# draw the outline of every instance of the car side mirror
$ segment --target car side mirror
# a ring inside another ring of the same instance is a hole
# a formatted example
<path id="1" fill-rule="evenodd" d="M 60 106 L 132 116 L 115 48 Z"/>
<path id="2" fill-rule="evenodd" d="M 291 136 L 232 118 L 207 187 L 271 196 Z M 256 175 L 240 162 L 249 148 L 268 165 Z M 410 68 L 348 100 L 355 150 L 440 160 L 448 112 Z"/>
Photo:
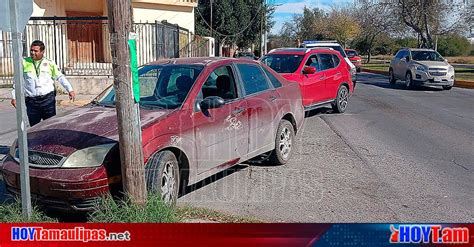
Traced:
<path id="1" fill-rule="evenodd" d="M 448 63 L 448 59 L 446 58 L 443 60 L 447 63 Z"/>
<path id="2" fill-rule="evenodd" d="M 407 62 L 407 60 L 404 56 L 404 58 L 401 58 L 400 61 L 403 62 Z"/>
<path id="3" fill-rule="evenodd" d="M 303 74 L 312 74 L 316 73 L 316 68 L 311 66 L 308 66 L 303 69 Z"/>
<path id="4" fill-rule="evenodd" d="M 201 110 L 206 110 L 218 108 L 222 107 L 225 103 L 224 99 L 218 96 L 209 96 L 202 100 L 200 103 Z"/>

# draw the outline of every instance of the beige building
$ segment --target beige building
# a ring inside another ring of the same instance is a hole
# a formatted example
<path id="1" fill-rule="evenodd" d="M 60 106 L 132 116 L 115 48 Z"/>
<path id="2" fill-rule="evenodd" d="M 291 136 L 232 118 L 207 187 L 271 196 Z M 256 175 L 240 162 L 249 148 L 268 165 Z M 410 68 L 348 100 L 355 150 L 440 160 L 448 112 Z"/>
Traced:
<path id="1" fill-rule="evenodd" d="M 181 27 L 185 28 L 194 33 L 194 7 L 197 7 L 197 0 L 132 0 L 133 12 L 135 22 L 152 22 L 165 20 L 170 23 L 177 24 Z M 54 16 L 63 17 L 92 16 L 107 16 L 107 7 L 106 0 L 34 0 L 33 17 L 50 17 Z"/>

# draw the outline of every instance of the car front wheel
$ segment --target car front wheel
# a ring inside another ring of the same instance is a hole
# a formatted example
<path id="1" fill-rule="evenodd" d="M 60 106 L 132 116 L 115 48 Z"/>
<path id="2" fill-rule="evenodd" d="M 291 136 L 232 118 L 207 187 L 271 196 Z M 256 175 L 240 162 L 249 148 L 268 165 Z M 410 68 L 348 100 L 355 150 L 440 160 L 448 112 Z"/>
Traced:
<path id="1" fill-rule="evenodd" d="M 341 85 L 338 90 L 335 102 L 332 105 L 333 111 L 336 113 L 344 113 L 346 109 L 348 104 L 349 92 L 348 88 L 346 86 L 342 85 Z"/>
<path id="2" fill-rule="evenodd" d="M 287 163 L 291 156 L 293 152 L 294 139 L 295 135 L 294 129 L 292 124 L 288 120 L 282 119 L 279 124 L 276 134 L 275 143 L 275 148 L 272 152 L 269 158 L 270 163 L 276 165 L 283 165 Z"/>
<path id="3" fill-rule="evenodd" d="M 148 193 L 152 194 L 154 193 L 158 194 L 167 205 L 175 205 L 178 195 L 180 181 L 179 178 L 179 165 L 175 155 L 170 151 L 161 151 L 153 156 L 147 163 L 145 173 Z"/>

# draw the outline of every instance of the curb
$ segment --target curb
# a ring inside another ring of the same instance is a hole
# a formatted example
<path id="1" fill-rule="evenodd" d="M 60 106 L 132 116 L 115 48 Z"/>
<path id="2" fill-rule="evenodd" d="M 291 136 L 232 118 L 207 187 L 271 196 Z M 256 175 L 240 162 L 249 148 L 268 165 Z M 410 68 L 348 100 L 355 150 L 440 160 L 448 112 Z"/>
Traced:
<path id="1" fill-rule="evenodd" d="M 470 89 L 474 89 L 474 81 L 467 81 L 459 80 L 455 80 L 454 86 L 457 87 Z M 388 76 L 388 71 L 383 71 L 368 69 L 362 68 L 361 72 L 365 72 L 377 74 Z"/>

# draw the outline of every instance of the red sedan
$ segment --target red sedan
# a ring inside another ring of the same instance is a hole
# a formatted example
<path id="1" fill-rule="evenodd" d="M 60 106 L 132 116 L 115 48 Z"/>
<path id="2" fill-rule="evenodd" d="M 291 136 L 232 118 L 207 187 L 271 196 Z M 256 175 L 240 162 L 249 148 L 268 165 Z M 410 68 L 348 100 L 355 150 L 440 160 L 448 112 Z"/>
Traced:
<path id="1" fill-rule="evenodd" d="M 345 51 L 350 61 L 356 66 L 357 72 L 360 72 L 362 67 L 362 59 L 359 55 L 356 50 L 350 49 L 345 49 Z"/>
<path id="2" fill-rule="evenodd" d="M 351 81 L 350 68 L 340 53 L 330 48 L 281 48 L 270 51 L 266 56 L 262 58 L 262 62 L 269 66 L 288 80 L 298 82 L 303 96 L 302 102 L 306 111 L 311 110 L 324 105 L 331 104 L 334 112 L 341 113 L 345 111 L 347 107 L 349 97 L 353 90 L 353 82 Z"/>
<path id="3" fill-rule="evenodd" d="M 302 125 L 304 117 L 300 91 L 297 84 L 288 82 L 264 65 L 247 59 L 201 58 L 167 60 L 146 65 L 139 70 L 141 87 L 140 114 L 147 187 L 149 192 L 158 192 L 166 203 L 175 204 L 180 189 L 227 168 L 265 153 L 269 154 L 269 162 L 275 164 L 285 164 L 292 155 L 296 139 L 295 135 Z M 31 192 L 40 204 L 60 210 L 87 211 L 92 209 L 97 198 L 105 194 L 118 192 L 122 187 L 115 104 L 115 93 L 112 86 L 89 105 L 73 110 L 66 115 L 53 117 L 29 129 L 28 136 Z M 14 143 L 2 167 L 2 172 L 7 189 L 13 193 L 19 193 L 20 187 L 19 175 L 18 150 Z"/>

